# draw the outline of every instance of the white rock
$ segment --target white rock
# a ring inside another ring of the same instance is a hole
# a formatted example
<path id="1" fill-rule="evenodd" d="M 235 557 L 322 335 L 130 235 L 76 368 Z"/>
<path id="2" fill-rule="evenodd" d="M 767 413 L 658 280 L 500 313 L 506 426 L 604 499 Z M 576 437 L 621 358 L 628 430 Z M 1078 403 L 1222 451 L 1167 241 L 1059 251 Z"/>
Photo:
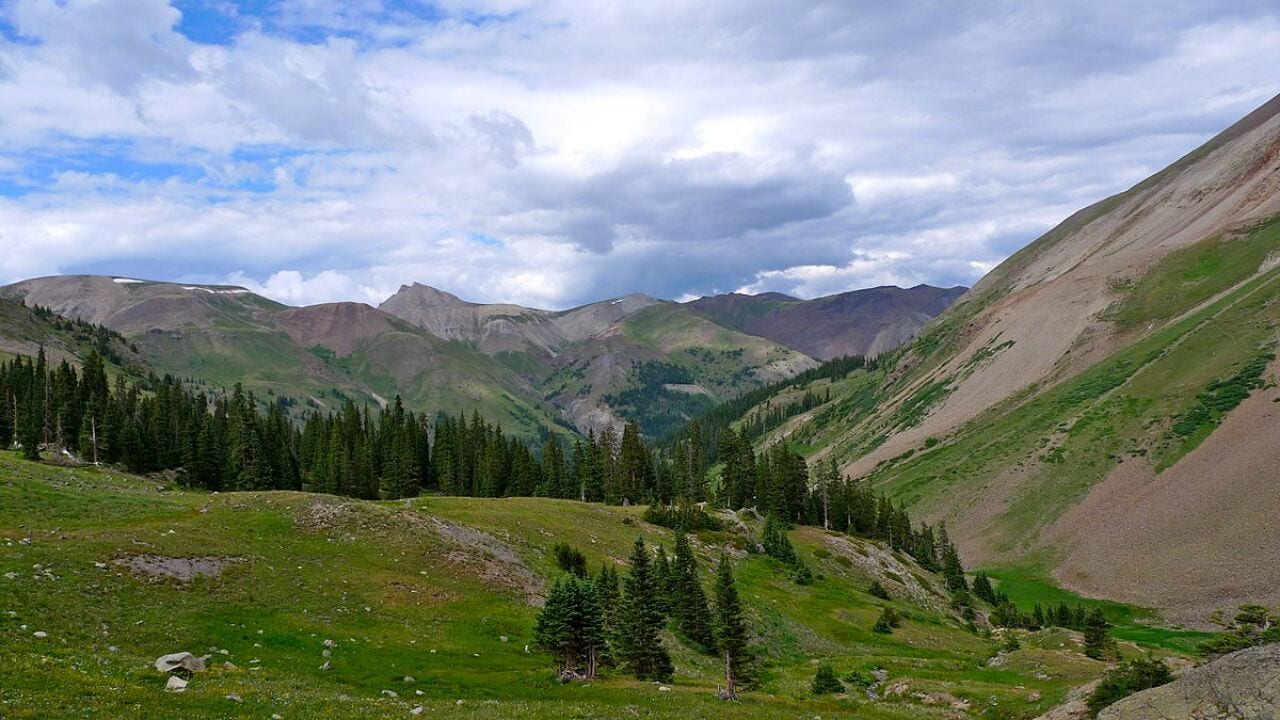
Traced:
<path id="1" fill-rule="evenodd" d="M 501 643 L 506 643 L 509 641 L 509 637 L 504 635 L 499 637 Z"/>
<path id="2" fill-rule="evenodd" d="M 170 676 L 165 686 L 165 690 L 171 692 L 182 692 L 189 686 L 187 681 L 177 676 Z"/>
<path id="3" fill-rule="evenodd" d="M 205 664 L 203 659 L 196 656 L 189 652 L 180 652 L 162 656 L 156 660 L 154 664 L 156 669 L 161 672 L 171 672 L 180 668 L 195 672 L 205 671 Z"/>
<path id="4" fill-rule="evenodd" d="M 232 693 L 225 696 L 225 699 L 235 702 L 242 702 L 242 698 L 238 694 Z"/>
<path id="5" fill-rule="evenodd" d="M 330 670 L 332 666 L 330 661 L 326 660 L 320 668 L 321 671 L 326 671 Z"/>
<path id="6" fill-rule="evenodd" d="M 410 676 L 406 676 L 403 678 L 403 682 L 408 683 L 412 683 L 416 681 L 414 677 Z"/>
<path id="7" fill-rule="evenodd" d="M 337 643 L 331 639 L 325 639 L 322 644 L 328 648 L 332 648 L 337 646 Z"/>
<path id="8" fill-rule="evenodd" d="M 423 706 L 416 706 L 410 710 L 410 715 L 415 716 L 422 715 L 425 709 Z"/>
<path id="9" fill-rule="evenodd" d="M 670 692 L 672 688 L 665 686 L 659 686 L 658 690 L 664 692 Z"/>
<path id="10" fill-rule="evenodd" d="M 381 691 L 381 694 L 391 698 L 398 698 L 398 693 L 390 689 Z"/>

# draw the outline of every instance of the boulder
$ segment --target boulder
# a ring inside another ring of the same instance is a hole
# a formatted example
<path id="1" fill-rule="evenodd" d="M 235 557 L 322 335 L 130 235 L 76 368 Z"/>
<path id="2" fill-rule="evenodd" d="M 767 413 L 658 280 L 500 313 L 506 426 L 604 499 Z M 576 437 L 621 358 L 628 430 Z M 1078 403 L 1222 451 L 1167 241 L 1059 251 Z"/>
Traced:
<path id="1" fill-rule="evenodd" d="M 165 687 L 165 690 L 169 692 L 184 692 L 188 685 L 188 682 L 180 677 L 175 675 L 169 677 Z"/>
<path id="2" fill-rule="evenodd" d="M 188 652 L 180 652 L 161 656 L 154 663 L 156 669 L 161 672 L 171 672 L 182 669 L 192 672 L 200 672 L 205 670 L 205 664 L 203 659 Z"/>
<path id="3" fill-rule="evenodd" d="M 1188 671 L 1172 683 L 1135 694 L 1101 710 L 1098 720 L 1273 720 L 1280 716 L 1280 643 L 1246 649 L 1226 655 L 1200 667 Z"/>

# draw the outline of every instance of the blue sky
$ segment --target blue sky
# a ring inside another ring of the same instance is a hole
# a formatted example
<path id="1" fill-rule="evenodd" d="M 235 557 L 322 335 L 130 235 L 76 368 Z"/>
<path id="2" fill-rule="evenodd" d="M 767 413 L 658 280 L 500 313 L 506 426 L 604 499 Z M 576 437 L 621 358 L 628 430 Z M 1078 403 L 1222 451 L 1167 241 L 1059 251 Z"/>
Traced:
<path id="1" fill-rule="evenodd" d="M 350 299 L 376 303 L 411 281 L 436 285 L 468 299 L 561 307 L 636 291 L 675 299 L 719 292 L 776 290 L 807 297 L 880 284 L 967 284 L 1070 213 L 1158 170 L 1280 91 L 1280 14 L 1271 2 L 935 2 L 879 3 L 674 1 L 656 4 L 531 0 L 221 2 L 216 0 L 9 0 L 0 8 L 0 282 L 59 272 L 89 272 L 243 284 L 291 304 Z"/>

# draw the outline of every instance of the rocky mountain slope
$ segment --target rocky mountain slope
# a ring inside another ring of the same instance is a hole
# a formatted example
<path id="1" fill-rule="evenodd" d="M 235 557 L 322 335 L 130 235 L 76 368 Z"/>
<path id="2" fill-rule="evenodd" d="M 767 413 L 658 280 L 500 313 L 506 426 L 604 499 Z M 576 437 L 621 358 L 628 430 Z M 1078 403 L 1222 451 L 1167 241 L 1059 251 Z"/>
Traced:
<path id="1" fill-rule="evenodd" d="M 831 402 L 792 420 L 768 439 L 786 437 L 911 503 L 934 520 L 945 519 L 968 558 L 991 567 L 1012 566 L 1043 573 L 1079 591 L 1164 609 L 1183 622 L 1202 623 L 1210 611 L 1246 601 L 1280 602 L 1280 546 L 1271 520 L 1280 510 L 1280 499 L 1264 480 L 1279 461 L 1275 348 L 1280 331 L 1280 106 L 1278 97 L 1177 162 L 1131 189 L 1083 209 L 997 267 L 878 371 L 850 379 L 834 389 Z"/>
<path id="2" fill-rule="evenodd" d="M 894 349 L 912 338 L 931 320 L 942 312 L 966 291 L 963 287 L 941 288 L 918 285 L 909 289 L 887 286 L 852 291 L 806 301 L 775 293 L 748 295 L 734 293 L 701 298 L 685 304 L 694 312 L 725 326 L 750 334 L 767 338 L 820 360 L 828 360 L 847 355 L 876 356 Z"/>

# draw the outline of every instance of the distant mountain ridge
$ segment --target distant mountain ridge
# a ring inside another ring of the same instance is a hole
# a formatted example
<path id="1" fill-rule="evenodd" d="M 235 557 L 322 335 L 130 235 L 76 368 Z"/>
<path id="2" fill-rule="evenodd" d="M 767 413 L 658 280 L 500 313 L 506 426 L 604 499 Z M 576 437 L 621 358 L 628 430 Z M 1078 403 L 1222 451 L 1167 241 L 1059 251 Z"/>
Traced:
<path id="1" fill-rule="evenodd" d="M 0 289 L 0 294 L 112 328 L 131 338 L 155 370 L 222 386 L 240 382 L 264 396 L 287 397 L 316 409 L 330 407 L 345 398 L 382 403 L 399 393 L 412 408 L 452 413 L 476 410 L 518 434 L 535 434 L 558 423 L 583 433 L 636 420 L 650 434 L 667 430 L 715 404 L 759 385 L 792 376 L 817 364 L 816 358 L 888 349 L 910 336 L 957 293 L 922 286 L 908 290 L 884 287 L 805 302 L 777 293 L 733 297 L 732 304 L 752 305 L 749 322 L 715 310 L 716 299 L 686 305 L 635 293 L 561 311 L 468 302 L 451 293 L 418 283 L 406 284 L 377 308 L 349 301 L 292 308 L 236 286 L 187 284 L 108 276 L 70 275 L 30 279 Z"/>
<path id="2" fill-rule="evenodd" d="M 746 333 L 767 338 L 820 360 L 828 360 L 847 355 L 875 356 L 890 351 L 915 336 L 922 327 L 962 296 L 967 287 L 940 288 L 922 284 L 908 289 L 886 286 L 852 291 L 805 301 L 779 293 L 765 293 L 757 295 L 727 294 L 701 298 L 685 304 L 696 313 L 721 324 Z"/>

